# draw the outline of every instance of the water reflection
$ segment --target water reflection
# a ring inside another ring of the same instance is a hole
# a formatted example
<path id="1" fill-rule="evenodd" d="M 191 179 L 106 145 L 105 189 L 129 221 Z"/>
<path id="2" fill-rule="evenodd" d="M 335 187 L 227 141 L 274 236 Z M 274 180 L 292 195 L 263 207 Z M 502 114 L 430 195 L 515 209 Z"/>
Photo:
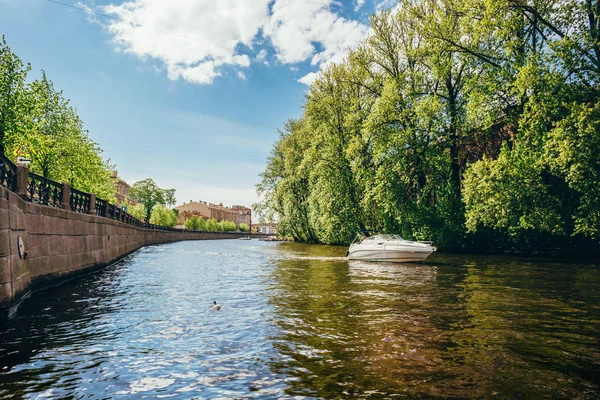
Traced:
<path id="1" fill-rule="evenodd" d="M 435 256 L 426 264 L 389 264 L 344 260 L 344 248 L 234 240 L 177 243 L 146 248 L 117 265 L 98 273 L 37 294 L 0 331 L 0 398 L 249 398 L 275 398 L 299 396 L 310 398 L 543 398 L 595 398 L 600 389 L 600 269 L 598 265 L 509 258 Z M 224 307 L 217 313 L 209 307 L 215 299 Z"/>
<path id="2" fill-rule="evenodd" d="M 598 299 L 594 289 L 599 283 L 598 266 L 552 263 L 502 258 L 473 257 L 461 260 L 456 257 L 439 257 L 426 265 L 341 262 L 298 261 L 293 258 L 276 262 L 271 300 L 279 317 L 276 321 L 283 331 L 276 339 L 279 351 L 287 357 L 286 361 L 273 366 L 278 372 L 290 374 L 298 378 L 287 392 L 322 397 L 411 397 L 478 398 L 487 396 L 584 398 L 596 395 L 600 381 L 598 336 Z M 299 246 L 295 250 L 302 255 L 307 250 Z"/>
<path id="3" fill-rule="evenodd" d="M 89 369 L 94 368 L 107 359 L 106 354 L 93 344 L 108 338 L 112 335 L 110 327 L 105 323 L 106 316 L 120 307 L 119 302 L 113 302 L 113 292 L 107 289 L 109 283 L 119 279 L 119 272 L 128 259 L 95 276 L 97 279 L 84 278 L 63 283 L 57 296 L 44 297 L 44 301 L 26 301 L 27 306 L 20 309 L 16 316 L 7 322 L 8 328 L 0 330 L 0 397 L 13 398 L 30 393 L 50 391 L 56 395 L 61 393 L 60 389 L 51 389 L 65 382 L 77 386 L 79 379 L 76 372 L 78 368 Z M 64 365 L 58 366 L 53 361 L 64 359 Z M 74 362 L 78 355 L 84 363 Z M 77 331 L 78 335 L 73 335 L 72 331 Z"/>

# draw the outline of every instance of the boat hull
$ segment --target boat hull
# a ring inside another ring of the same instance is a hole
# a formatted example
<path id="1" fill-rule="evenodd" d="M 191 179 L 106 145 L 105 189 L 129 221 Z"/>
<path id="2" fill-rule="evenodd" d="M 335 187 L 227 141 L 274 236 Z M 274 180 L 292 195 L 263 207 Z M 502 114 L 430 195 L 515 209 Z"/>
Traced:
<path id="1" fill-rule="evenodd" d="M 423 261 L 436 250 L 429 242 L 408 241 L 395 234 L 379 234 L 381 235 L 370 236 L 366 238 L 360 234 L 360 240 L 352 243 L 346 254 L 346 258 L 350 260 L 373 261 L 396 262 L 419 262 Z"/>
<path id="2" fill-rule="evenodd" d="M 433 251 L 418 251 L 414 252 L 400 251 L 386 251 L 364 250 L 353 251 L 348 253 L 347 259 L 351 260 L 374 261 L 401 262 L 420 262 L 425 260 Z"/>

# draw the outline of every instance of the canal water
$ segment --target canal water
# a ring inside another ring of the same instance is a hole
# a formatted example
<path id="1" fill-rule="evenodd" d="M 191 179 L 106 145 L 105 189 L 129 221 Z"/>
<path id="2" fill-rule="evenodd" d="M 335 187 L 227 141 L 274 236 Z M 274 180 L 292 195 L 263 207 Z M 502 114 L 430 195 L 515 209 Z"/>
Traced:
<path id="1" fill-rule="evenodd" d="M 24 302 L 14 317 L 0 326 L 0 398 L 112 399 L 165 398 L 328 398 L 600 398 L 600 264 L 500 257 L 434 255 L 424 264 L 391 264 L 345 261 L 345 248 L 239 240 L 184 242 L 146 247 L 105 270 L 38 293 Z M 210 307 L 214 300 L 223 306 L 218 312 Z"/>

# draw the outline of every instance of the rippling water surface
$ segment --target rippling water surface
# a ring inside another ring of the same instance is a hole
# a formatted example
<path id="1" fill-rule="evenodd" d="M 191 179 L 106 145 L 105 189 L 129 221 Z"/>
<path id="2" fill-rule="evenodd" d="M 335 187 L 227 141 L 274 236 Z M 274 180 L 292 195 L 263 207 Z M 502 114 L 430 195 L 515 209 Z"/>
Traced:
<path id="1" fill-rule="evenodd" d="M 108 269 L 35 294 L 22 305 L 15 317 L 0 325 L 0 398 L 93 398 L 318 398 L 600 398 L 600 265 L 526 259 L 433 255 L 426 264 L 380 264 L 343 260 L 344 248 L 253 241 L 225 240 L 185 242 L 146 247 Z M 216 299 L 223 306 L 219 312 L 209 307 Z"/>

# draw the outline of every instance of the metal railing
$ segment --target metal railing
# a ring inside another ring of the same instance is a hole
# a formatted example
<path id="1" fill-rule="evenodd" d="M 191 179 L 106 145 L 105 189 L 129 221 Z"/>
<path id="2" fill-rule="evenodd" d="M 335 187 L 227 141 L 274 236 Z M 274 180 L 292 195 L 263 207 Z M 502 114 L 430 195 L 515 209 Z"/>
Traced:
<path id="1" fill-rule="evenodd" d="M 136 218 L 118 206 L 111 204 L 106 200 L 100 199 L 88 193 L 71 188 L 68 184 L 62 184 L 31 172 L 25 167 L 17 166 L 4 155 L 0 153 L 0 185 L 5 187 L 9 190 L 15 192 L 24 199 L 30 202 L 58 208 L 68 209 L 74 212 L 91 214 L 116 220 L 141 228 L 164 231 L 180 232 L 189 231 L 185 229 L 171 228 L 147 223 Z M 24 167 L 25 171 L 19 169 Z"/>
<path id="2" fill-rule="evenodd" d="M 15 191 L 16 185 L 16 172 L 17 168 L 15 164 L 13 163 L 7 158 L 4 155 L 0 154 L 0 185 L 5 187 L 12 191 Z"/>
<path id="3" fill-rule="evenodd" d="M 108 210 L 107 215 L 104 216 L 113 219 L 114 217 L 114 212 L 116 207 L 114 205 L 110 204 L 108 206 Z"/>
<path id="4" fill-rule="evenodd" d="M 108 201 L 100 199 L 96 199 L 95 206 L 95 215 L 104 217 L 106 216 L 107 208 L 106 209 Z"/>
<path id="5" fill-rule="evenodd" d="M 77 212 L 86 213 L 90 210 L 91 195 L 87 193 L 71 188 L 70 192 L 69 201 L 70 207 L 72 211 Z"/>
<path id="6" fill-rule="evenodd" d="M 30 172 L 28 177 L 27 198 L 30 202 L 61 208 L 62 207 L 63 193 L 63 185 L 36 174 Z"/>

